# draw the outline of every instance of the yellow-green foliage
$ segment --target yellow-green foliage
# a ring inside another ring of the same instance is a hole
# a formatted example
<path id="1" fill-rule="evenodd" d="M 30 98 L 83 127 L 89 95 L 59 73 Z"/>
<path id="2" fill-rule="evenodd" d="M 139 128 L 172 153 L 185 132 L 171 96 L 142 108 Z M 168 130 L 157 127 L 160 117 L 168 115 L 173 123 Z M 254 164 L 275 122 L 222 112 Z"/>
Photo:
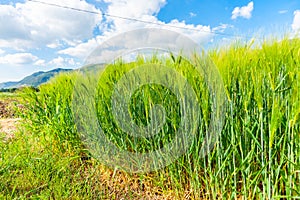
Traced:
<path id="1" fill-rule="evenodd" d="M 114 121 L 111 112 L 111 103 L 110 99 L 114 85 L 123 74 L 136 66 L 145 62 L 161 63 L 172 67 L 185 76 L 199 98 L 202 120 L 197 129 L 197 137 L 188 153 L 172 164 L 161 170 L 144 176 L 149 176 L 155 185 L 165 194 L 173 190 L 179 199 L 188 194 L 192 199 L 209 198 L 215 199 L 219 198 L 272 199 L 300 197 L 300 64 L 300 39 L 285 40 L 266 42 L 257 47 L 252 44 L 235 44 L 210 51 L 209 55 L 219 69 L 223 79 L 228 100 L 225 116 L 225 122 L 220 138 L 211 152 L 204 158 L 199 157 L 199 150 L 208 127 L 211 111 L 208 92 L 202 79 L 190 64 L 184 61 L 179 63 L 180 58 L 161 60 L 155 57 L 151 60 L 145 61 L 141 58 L 134 63 L 125 64 L 120 62 L 108 67 L 101 75 L 96 99 L 98 118 L 107 136 L 121 148 L 133 151 L 148 151 L 159 146 L 172 139 L 172 135 L 177 128 L 179 118 L 176 97 L 159 85 L 151 85 L 141 88 L 134 94 L 130 108 L 136 124 L 147 124 L 149 110 L 151 102 L 166 104 L 168 115 L 167 125 L 160 137 L 151 142 L 144 140 L 134 143 L 132 138 L 122 132 Z M 71 107 L 73 87 L 79 73 L 62 74 L 55 78 L 49 83 L 40 87 L 40 92 L 27 91 L 28 111 L 22 114 L 27 123 L 28 129 L 36 138 L 44 138 L 46 145 L 52 146 L 51 151 L 55 150 L 59 154 L 69 148 L 73 151 L 83 148 L 75 128 Z M 69 192 L 73 186 L 82 187 L 91 194 L 97 185 L 82 184 L 78 185 L 60 174 L 70 185 L 64 189 Z M 42 176 L 50 182 L 42 191 L 52 191 L 56 182 L 49 178 L 50 174 L 46 172 Z M 8 186 L 2 183 L 6 181 L 4 177 L 0 182 L 0 190 L 9 193 Z M 7 165 L 0 164 L 0 173 L 4 173 L 8 178 Z M 9 195 L 13 197 L 25 194 L 22 190 Z M 8 155 L 7 150 L 2 146 L 3 155 Z M 56 198 L 66 196 L 55 193 Z M 41 191 L 32 191 L 38 196 Z M 37 162 L 27 161 L 34 166 Z M 11 168 L 21 170 L 17 165 Z M 158 95 L 163 93 L 162 98 Z M 119 187 L 116 185 L 108 187 Z"/>

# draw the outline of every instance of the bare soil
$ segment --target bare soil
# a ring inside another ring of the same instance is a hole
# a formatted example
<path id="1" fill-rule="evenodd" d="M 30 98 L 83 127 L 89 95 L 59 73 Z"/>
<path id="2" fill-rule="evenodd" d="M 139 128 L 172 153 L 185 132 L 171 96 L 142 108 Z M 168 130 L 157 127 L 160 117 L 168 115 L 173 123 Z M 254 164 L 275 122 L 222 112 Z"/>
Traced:
<path id="1" fill-rule="evenodd" d="M 13 138 L 14 136 L 14 134 L 17 130 L 17 125 L 20 120 L 19 118 L 15 118 L 13 119 L 0 119 L 0 131 L 1 135 L 3 135 L 4 142 L 5 141 L 6 141 Z"/>
<path id="2" fill-rule="evenodd" d="M 13 108 L 13 104 L 12 106 L 13 103 L 9 101 L 1 101 L 0 99 L 0 119 L 3 118 L 14 118 L 15 114 L 15 112 Z"/>
<path id="3" fill-rule="evenodd" d="M 16 101 L 6 100 L 0 100 L 0 140 L 2 140 L 6 141 L 13 138 L 14 136 L 14 134 L 17 130 L 17 125 L 20 120 L 21 119 L 17 118 L 15 111 L 15 106 L 14 102 Z"/>

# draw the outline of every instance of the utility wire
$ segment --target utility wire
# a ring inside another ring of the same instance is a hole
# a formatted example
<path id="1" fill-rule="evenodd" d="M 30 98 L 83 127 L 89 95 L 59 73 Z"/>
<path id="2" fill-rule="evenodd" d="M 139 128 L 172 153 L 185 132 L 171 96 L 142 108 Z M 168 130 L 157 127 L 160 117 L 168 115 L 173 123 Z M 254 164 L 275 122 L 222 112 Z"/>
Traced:
<path id="1" fill-rule="evenodd" d="M 82 9 L 72 7 L 60 5 L 57 4 L 44 2 L 36 0 L 28 0 L 28 1 L 42 4 L 51 6 L 56 7 L 67 9 L 78 11 L 87 13 L 94 14 L 98 15 L 101 14 L 101 13 L 93 11 Z"/>
<path id="2" fill-rule="evenodd" d="M 71 7 L 57 4 L 44 2 L 43 1 L 35 0 L 28 0 L 28 1 L 42 4 L 50 6 L 62 8 L 77 11 L 92 14 L 101 15 L 107 17 L 109 17 L 121 19 L 131 21 L 140 22 L 142 23 L 155 25 L 168 27 L 173 28 L 182 29 L 191 31 L 195 31 L 204 33 L 208 33 L 225 36 L 232 37 L 242 37 L 248 39 L 253 37 L 241 36 L 236 36 L 236 35 L 219 32 L 211 31 L 200 30 L 195 28 L 181 27 L 173 25 L 168 24 L 164 24 L 160 23 L 137 19 L 138 18 L 133 18 L 121 16 L 109 14 L 104 12 L 99 8 L 101 12 L 102 13 L 99 12 L 88 10 Z"/>

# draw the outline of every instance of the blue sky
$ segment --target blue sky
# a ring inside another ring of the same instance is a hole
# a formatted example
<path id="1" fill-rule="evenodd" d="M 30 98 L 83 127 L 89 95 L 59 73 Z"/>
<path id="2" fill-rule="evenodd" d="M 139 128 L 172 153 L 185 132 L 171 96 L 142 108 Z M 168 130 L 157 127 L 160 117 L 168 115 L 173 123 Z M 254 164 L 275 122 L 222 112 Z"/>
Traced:
<path id="1" fill-rule="evenodd" d="M 39 1 L 91 11 L 100 13 L 96 15 L 52 6 L 26 0 L 19 1 L 1 0 L 0 5 L 0 82 L 18 80 L 37 71 L 47 71 L 58 67 L 75 69 L 82 66 L 86 57 L 95 48 L 104 41 L 115 35 L 123 32 L 145 27 L 157 27 L 157 25 L 109 17 L 111 15 L 138 19 L 158 24 L 162 27 L 176 31 L 186 35 L 201 45 L 210 46 L 223 45 L 241 36 L 246 40 L 256 37 L 263 38 L 271 35 L 280 37 L 284 34 L 294 35 L 300 28 L 300 0 L 252 0 L 218 0 L 214 1 L 208 0 L 101 0 L 39 0 Z M 100 14 L 104 12 L 109 15 L 104 17 Z M 181 27 L 180 29 L 173 27 Z"/>

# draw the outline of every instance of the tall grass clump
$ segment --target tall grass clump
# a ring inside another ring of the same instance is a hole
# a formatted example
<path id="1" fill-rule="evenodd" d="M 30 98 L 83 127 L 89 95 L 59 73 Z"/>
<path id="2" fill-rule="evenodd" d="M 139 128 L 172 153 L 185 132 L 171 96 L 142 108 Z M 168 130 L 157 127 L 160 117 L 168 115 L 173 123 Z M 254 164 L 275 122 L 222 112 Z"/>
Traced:
<path id="1" fill-rule="evenodd" d="M 96 100 L 97 104 L 97 113 L 100 125 L 106 135 L 115 145 L 124 150 L 131 152 L 136 152 L 143 153 L 155 150 L 161 148 L 173 140 L 180 126 L 181 119 L 180 106 L 179 101 L 173 91 L 168 87 L 154 83 L 143 85 L 135 91 L 131 96 L 128 109 L 130 116 L 135 124 L 139 127 L 145 127 L 152 123 L 152 126 L 160 126 L 150 120 L 155 120 L 151 114 L 151 110 L 156 105 L 161 105 L 165 111 L 165 125 L 161 127 L 152 127 L 159 132 L 154 136 L 149 138 L 142 135 L 138 138 L 127 134 L 125 130 L 120 127 L 116 121 L 112 113 L 112 100 L 114 90 L 120 79 L 136 67 L 151 64 L 161 65 L 163 67 L 167 66 L 171 69 L 174 69 L 186 78 L 199 98 L 201 94 L 204 101 L 204 92 L 198 88 L 204 88 L 204 81 L 198 73 L 194 66 L 186 60 L 182 59 L 178 65 L 178 61 L 170 59 L 157 59 L 155 55 L 150 60 L 146 60 L 139 58 L 136 62 L 128 63 L 118 62 L 109 66 L 101 73 L 97 91 L 97 96 Z M 168 77 L 170 82 L 173 82 L 172 77 Z M 123 113 L 119 110 L 116 110 L 117 114 Z M 157 76 L 157 74 L 153 74 L 153 76 Z"/>
<path id="2" fill-rule="evenodd" d="M 45 140 L 49 140 L 49 145 L 50 145 L 59 150 L 65 150 L 69 148 L 79 149 L 81 144 L 76 129 L 73 118 L 71 107 L 72 96 L 74 85 L 74 81 L 76 81 L 76 73 L 67 73 L 59 75 L 48 83 L 40 86 L 38 92 L 30 88 L 26 88 L 23 95 L 26 109 L 22 114 L 22 118 L 26 121 L 25 125 L 28 131 L 29 131 L 36 135 L 44 137 Z"/>
<path id="3" fill-rule="evenodd" d="M 151 63 L 165 65 L 175 70 L 187 79 L 197 96 L 200 110 L 200 123 L 196 128 L 195 139 L 186 154 L 182 156 L 173 163 L 158 171 L 142 174 L 127 174 L 117 169 L 99 168 L 100 164 L 89 157 L 87 161 L 78 160 L 79 154 L 85 147 L 81 142 L 74 120 L 72 112 L 72 97 L 75 81 L 82 77 L 77 73 L 60 75 L 47 84 L 41 86 L 39 93 L 28 89 L 25 93 L 26 110 L 22 116 L 25 120 L 26 130 L 33 134 L 33 138 L 40 138 L 48 153 L 53 151 L 66 162 L 64 166 L 69 169 L 66 174 L 75 173 L 75 180 L 79 181 L 78 185 L 57 171 L 56 181 L 60 178 L 69 181 L 70 186 L 65 189 L 70 193 L 70 188 L 74 187 L 79 194 L 83 189 L 90 195 L 107 195 L 111 198 L 143 198 L 137 195 L 138 191 L 146 191 L 150 188 L 157 188 L 155 195 L 171 196 L 176 199 L 240 199 L 289 199 L 300 197 L 300 39 L 284 39 L 280 41 L 266 41 L 259 45 L 239 43 L 209 51 L 208 55 L 218 68 L 222 77 L 227 99 L 226 110 L 223 114 L 225 119 L 221 134 L 213 149 L 203 159 L 199 152 L 205 137 L 209 129 L 210 118 L 213 110 L 207 83 L 204 76 L 199 73 L 192 64 L 179 57 L 164 58 L 139 59 L 131 63 L 117 62 L 107 66 L 106 70 L 100 73 L 95 99 L 99 123 L 107 138 L 119 148 L 131 152 L 148 152 L 161 147 L 172 141 L 180 123 L 181 116 L 178 100 L 174 94 L 167 88 L 160 85 L 152 84 L 142 86 L 133 93 L 128 108 L 133 121 L 139 126 L 145 126 L 151 122 L 150 109 L 156 104 L 164 105 L 166 116 L 166 122 L 159 133 L 151 138 L 134 138 L 119 127 L 111 113 L 112 109 L 111 99 L 114 86 L 125 74 L 139 65 Z M 123 190 L 125 195 L 113 196 L 108 192 L 119 190 L 124 182 L 139 189 L 128 195 L 128 188 Z M 100 172 L 107 175 L 108 179 L 100 178 L 97 170 L 104 169 L 112 173 Z M 111 183 L 118 175 L 123 176 L 122 181 Z M 46 173 L 39 175 L 54 184 Z M 42 178 L 38 179 L 32 176 L 34 181 L 42 183 Z M 86 168 L 92 168 L 94 173 L 87 173 Z M 0 166 L 0 174 L 7 169 Z M 48 192 L 55 187 L 47 185 Z M 63 197 L 67 194 L 60 191 Z M 98 182 L 97 177 L 104 182 Z M 76 176 L 82 172 L 82 176 Z"/>
<path id="4" fill-rule="evenodd" d="M 219 147 L 215 149 L 217 157 L 215 159 L 218 163 L 212 176 L 223 180 L 225 184 L 220 187 L 220 191 L 229 191 L 233 197 L 242 196 L 264 199 L 300 197 L 299 166 L 300 151 L 299 146 L 300 133 L 299 128 L 300 76 L 300 39 L 293 40 L 285 39 L 281 41 L 264 42 L 261 47 L 254 48 L 250 45 L 234 45 L 227 49 L 212 52 L 212 57 L 223 75 L 224 83 L 227 89 L 229 104 L 226 121 Z"/>

